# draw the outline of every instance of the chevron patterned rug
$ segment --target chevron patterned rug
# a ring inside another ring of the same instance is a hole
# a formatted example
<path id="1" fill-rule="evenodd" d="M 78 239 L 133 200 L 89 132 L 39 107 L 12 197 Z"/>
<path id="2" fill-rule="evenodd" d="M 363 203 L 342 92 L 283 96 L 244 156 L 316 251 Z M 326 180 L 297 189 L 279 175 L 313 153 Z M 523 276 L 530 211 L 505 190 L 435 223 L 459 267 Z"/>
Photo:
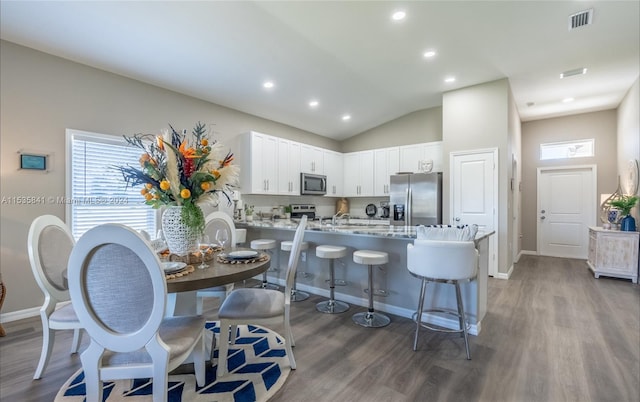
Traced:
<path id="1" fill-rule="evenodd" d="M 216 365 L 207 365 L 205 387 L 197 387 L 194 374 L 169 375 L 168 401 L 174 402 L 249 401 L 266 401 L 278 391 L 284 383 L 290 372 L 289 362 L 284 345 L 284 338 L 272 331 L 260 326 L 248 326 L 238 326 L 239 336 L 235 345 L 230 345 L 228 364 L 229 373 L 220 381 L 216 380 L 217 358 L 217 349 L 214 353 Z M 105 402 L 139 402 L 152 400 L 151 379 L 136 379 L 138 380 L 107 381 L 103 382 L 103 396 Z M 85 400 L 84 372 L 80 369 L 66 381 L 56 396 L 55 402 L 81 402 Z M 208 322 L 205 327 L 217 335 L 219 331 L 218 322 Z"/>

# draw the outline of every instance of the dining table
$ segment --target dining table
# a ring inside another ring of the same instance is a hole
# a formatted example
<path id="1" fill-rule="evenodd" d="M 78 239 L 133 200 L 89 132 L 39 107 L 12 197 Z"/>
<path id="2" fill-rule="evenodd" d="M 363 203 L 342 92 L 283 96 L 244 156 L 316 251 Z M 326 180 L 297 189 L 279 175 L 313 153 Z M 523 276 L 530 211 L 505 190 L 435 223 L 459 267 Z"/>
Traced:
<path id="1" fill-rule="evenodd" d="M 196 315 L 196 294 L 198 290 L 231 284 L 260 275 L 270 267 L 271 260 L 268 254 L 264 254 L 260 260 L 251 262 L 239 261 L 235 263 L 226 263 L 216 256 L 207 262 L 208 268 L 198 268 L 198 264 L 193 264 L 195 270 L 185 275 L 167 280 L 167 301 L 166 316 Z M 251 251 L 247 248 L 234 248 L 228 251 Z"/>

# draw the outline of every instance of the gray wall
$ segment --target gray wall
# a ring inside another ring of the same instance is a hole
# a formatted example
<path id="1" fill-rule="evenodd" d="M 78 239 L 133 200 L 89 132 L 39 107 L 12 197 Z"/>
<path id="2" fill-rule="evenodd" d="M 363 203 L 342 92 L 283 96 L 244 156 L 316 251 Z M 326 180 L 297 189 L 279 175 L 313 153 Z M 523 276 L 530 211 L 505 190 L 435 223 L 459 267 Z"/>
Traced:
<path id="1" fill-rule="evenodd" d="M 443 150 L 445 158 L 443 177 L 443 222 L 450 222 L 450 183 L 449 158 L 450 152 L 457 151 L 493 148 L 498 148 L 498 180 L 499 184 L 498 195 L 498 227 L 496 233 L 498 244 L 498 273 L 507 273 L 511 265 L 511 258 L 508 247 L 508 242 L 511 232 L 511 220 L 507 218 L 509 213 L 507 192 L 508 180 L 507 171 L 511 169 L 511 156 L 508 149 L 510 135 L 509 127 L 517 124 L 519 120 L 517 114 L 510 116 L 516 111 L 512 103 L 509 84 L 507 78 L 495 81 L 473 86 L 445 93 L 443 97 Z"/>
<path id="2" fill-rule="evenodd" d="M 442 107 L 434 107 L 413 112 L 347 139 L 341 142 L 342 152 L 352 152 L 373 149 L 437 141 L 442 140 Z"/>
<path id="3" fill-rule="evenodd" d="M 70 128 L 116 135 L 139 133 L 157 133 L 169 123 L 179 128 L 191 128 L 196 122 L 213 123 L 218 134 L 217 139 L 234 149 L 237 135 L 248 130 L 254 130 L 339 151 L 340 146 L 336 141 L 278 123 L 253 116 L 62 59 L 4 41 L 0 41 L 0 109 L 1 195 L 6 197 L 17 196 L 63 196 L 65 192 L 65 129 Z M 27 309 L 41 305 L 43 296 L 36 284 L 28 262 L 26 240 L 29 227 L 33 219 L 42 214 L 52 214 L 65 219 L 64 205 L 4 205 L 0 207 L 1 246 L 0 263 L 2 278 L 8 289 L 3 312 Z M 46 174 L 18 171 L 18 150 L 51 153 L 52 171 Z M 236 155 L 239 164 L 243 155 Z"/>
<path id="4" fill-rule="evenodd" d="M 584 165 L 597 165 L 597 181 L 598 207 L 601 194 L 612 194 L 617 188 L 617 155 L 616 146 L 617 119 L 616 110 L 601 111 L 527 122 L 522 123 L 522 227 L 522 250 L 529 251 L 537 251 L 537 167 Z M 539 147 L 541 143 L 564 141 L 595 138 L 595 157 L 560 160 L 539 161 Z M 593 212 L 599 225 L 598 209 Z"/>
<path id="5" fill-rule="evenodd" d="M 638 79 L 629 91 L 618 108 L 617 123 L 617 130 L 618 174 L 624 178 L 627 173 L 627 165 L 630 160 L 634 159 L 640 162 L 640 79 Z M 637 205 L 632 212 L 636 219 L 636 225 L 639 226 L 640 222 L 640 209 Z M 635 195 L 640 195 L 640 187 Z"/>

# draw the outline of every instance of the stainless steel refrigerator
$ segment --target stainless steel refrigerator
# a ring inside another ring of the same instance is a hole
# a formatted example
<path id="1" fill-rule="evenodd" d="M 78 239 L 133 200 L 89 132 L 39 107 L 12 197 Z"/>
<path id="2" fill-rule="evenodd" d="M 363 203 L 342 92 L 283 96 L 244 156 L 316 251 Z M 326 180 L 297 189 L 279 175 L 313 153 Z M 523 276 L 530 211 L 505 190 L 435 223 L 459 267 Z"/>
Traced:
<path id="1" fill-rule="evenodd" d="M 442 223 L 442 173 L 416 173 L 398 174 L 390 176 L 390 220 L 392 225 L 401 226 L 431 225 Z"/>

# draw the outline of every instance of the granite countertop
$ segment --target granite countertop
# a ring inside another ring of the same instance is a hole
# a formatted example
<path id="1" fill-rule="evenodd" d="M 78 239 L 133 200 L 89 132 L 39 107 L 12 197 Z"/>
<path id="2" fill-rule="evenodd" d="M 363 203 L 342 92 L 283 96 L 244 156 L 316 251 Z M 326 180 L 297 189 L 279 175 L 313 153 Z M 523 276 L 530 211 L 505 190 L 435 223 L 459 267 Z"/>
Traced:
<path id="1" fill-rule="evenodd" d="M 323 223 L 322 225 L 317 221 L 309 221 L 307 225 L 307 230 L 328 233 L 353 235 L 383 237 L 403 239 L 416 239 L 416 227 L 410 227 L 386 225 L 377 224 L 371 225 L 353 223 L 334 225 Z M 267 220 L 247 222 L 243 221 L 236 221 L 235 223 L 237 228 L 255 228 L 266 229 L 289 230 L 295 230 L 297 226 L 297 220 Z M 475 239 L 476 242 L 494 233 L 493 231 L 488 233 L 478 232 Z"/>

